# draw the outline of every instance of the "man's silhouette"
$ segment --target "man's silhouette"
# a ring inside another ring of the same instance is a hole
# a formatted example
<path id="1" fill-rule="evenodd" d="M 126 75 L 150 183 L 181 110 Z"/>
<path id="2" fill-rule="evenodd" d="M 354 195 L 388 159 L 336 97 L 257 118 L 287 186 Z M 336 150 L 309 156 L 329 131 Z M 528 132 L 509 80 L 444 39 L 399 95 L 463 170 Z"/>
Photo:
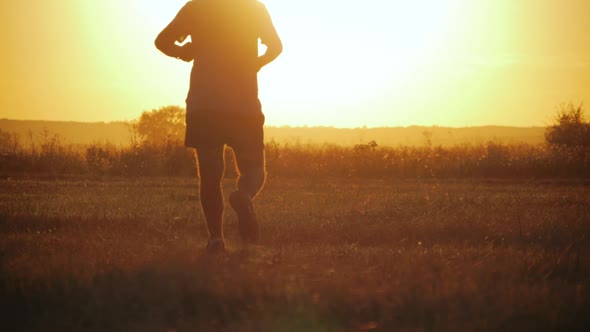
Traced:
<path id="1" fill-rule="evenodd" d="M 257 73 L 261 68 L 275 59 L 282 51 L 282 44 L 264 5 L 257 0 L 194 0 L 187 3 L 168 26 L 159 34 L 155 41 L 156 47 L 165 54 L 188 62 L 194 60 L 187 100 L 186 132 L 185 146 L 196 148 L 200 175 L 200 199 L 210 236 L 207 249 L 212 252 L 225 251 L 222 223 L 224 206 L 221 184 L 224 172 L 224 145 L 232 147 L 240 176 L 237 183 L 237 191 L 231 193 L 229 200 L 238 217 L 240 235 L 245 242 L 254 244 L 258 242 L 258 227 L 252 200 L 263 186 L 265 179 L 263 132 L 264 117 L 258 97 Z M 266 54 L 258 56 L 258 40 L 267 46 Z M 180 46 L 176 42 L 182 42 L 189 35 L 192 41 Z"/>

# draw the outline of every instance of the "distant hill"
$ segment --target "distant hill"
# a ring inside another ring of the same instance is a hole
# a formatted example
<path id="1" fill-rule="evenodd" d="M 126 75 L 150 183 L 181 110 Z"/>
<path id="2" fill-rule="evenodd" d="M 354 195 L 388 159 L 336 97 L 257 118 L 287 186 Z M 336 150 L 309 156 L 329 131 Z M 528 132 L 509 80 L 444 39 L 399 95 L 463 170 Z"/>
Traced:
<path id="1" fill-rule="evenodd" d="M 430 142 L 434 145 L 452 145 L 468 143 L 484 143 L 490 141 L 506 143 L 524 143 L 535 144 L 544 142 L 544 127 L 508 127 L 498 126 L 464 127 L 465 128 L 409 126 L 405 127 L 364 128 L 345 129 L 328 127 L 267 127 L 265 133 L 267 142 L 273 140 L 280 143 L 301 144 L 328 144 L 349 145 L 362 144 L 373 141 L 382 146 L 413 145 L 424 145 Z M 128 123 L 124 122 L 97 123 L 17 120 L 0 119 L 0 130 L 16 133 L 24 143 L 32 138 L 36 143 L 43 139 L 43 131 L 52 136 L 58 134 L 64 144 L 84 144 L 109 142 L 116 145 L 126 145 L 130 143 L 131 135 Z"/>
<path id="2" fill-rule="evenodd" d="M 80 122 L 44 121 L 18 120 L 0 119 L 0 130 L 16 133 L 20 137 L 21 141 L 28 141 L 32 139 L 36 142 L 43 140 L 43 132 L 45 131 L 52 136 L 57 134 L 64 144 L 79 144 L 102 143 L 109 142 L 118 145 L 125 145 L 130 143 L 130 130 L 127 122 L 111 122 L 107 123 L 101 122 L 92 123 Z"/>
<path id="3" fill-rule="evenodd" d="M 386 146 L 409 145 L 424 145 L 430 143 L 434 145 L 454 145 L 468 143 L 484 143 L 490 141 L 506 143 L 523 143 L 536 144 L 544 142 L 544 127 L 532 127 L 528 128 L 491 126 L 456 128 L 435 126 L 431 127 L 415 126 L 404 127 L 363 128 L 345 129 L 323 127 L 297 128 L 284 127 L 276 128 L 266 128 L 266 134 L 267 140 L 274 139 L 279 142 L 320 143 L 330 143 L 344 145 L 351 145 L 362 144 L 374 141 L 379 145 Z"/>

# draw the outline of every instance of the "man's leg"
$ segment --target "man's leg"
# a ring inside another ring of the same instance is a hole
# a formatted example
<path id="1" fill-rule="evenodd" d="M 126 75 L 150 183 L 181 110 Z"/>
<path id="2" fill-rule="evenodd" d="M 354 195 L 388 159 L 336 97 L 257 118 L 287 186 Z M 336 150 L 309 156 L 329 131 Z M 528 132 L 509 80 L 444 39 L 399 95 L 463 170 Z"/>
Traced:
<path id="1" fill-rule="evenodd" d="M 263 187 L 266 178 L 264 149 L 258 149 L 251 151 L 246 151 L 239 149 L 234 151 L 234 154 L 239 175 L 237 185 L 238 191 L 246 192 L 253 200 Z"/>
<path id="2" fill-rule="evenodd" d="M 221 183 L 224 173 L 224 145 L 202 148 L 197 149 L 197 153 L 200 181 L 200 199 L 202 208 L 207 224 L 210 237 L 209 244 L 220 242 L 223 244 L 223 230 L 222 226 L 224 205 Z"/>
<path id="3" fill-rule="evenodd" d="M 239 175 L 237 183 L 237 191 L 230 194 L 230 204 L 237 214 L 240 234 L 243 240 L 248 243 L 254 244 L 258 243 L 258 225 L 252 200 L 259 192 L 263 186 L 265 181 L 264 155 L 264 151 L 262 147 L 259 149 L 246 149 L 234 149 L 234 154 Z"/>

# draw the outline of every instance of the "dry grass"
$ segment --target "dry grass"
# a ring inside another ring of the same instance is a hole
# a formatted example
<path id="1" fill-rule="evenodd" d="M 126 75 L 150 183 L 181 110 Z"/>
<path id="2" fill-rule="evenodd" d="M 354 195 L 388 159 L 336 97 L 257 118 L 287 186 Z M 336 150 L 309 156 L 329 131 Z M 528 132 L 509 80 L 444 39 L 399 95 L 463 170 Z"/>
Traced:
<path id="1" fill-rule="evenodd" d="M 508 144 L 493 142 L 447 146 L 434 146 L 427 142 L 424 146 L 378 146 L 376 142 L 351 146 L 277 143 L 272 141 L 266 143 L 267 168 L 272 175 L 284 177 L 323 177 L 404 178 L 471 178 L 475 177 L 530 178 L 553 177 L 572 178 L 590 178 L 590 148 L 519 144 Z M 25 146 L 15 139 L 0 141 L 0 176 L 21 176 L 45 174 L 54 177 L 72 176 L 97 177 L 105 176 L 144 177 L 172 176 L 191 177 L 196 173 L 194 150 L 183 148 L 178 141 L 159 145 L 139 144 L 118 147 L 110 144 L 96 144 L 77 146 L 62 144 L 57 136 L 53 138 L 46 138 L 44 144 Z M 225 159 L 229 169 L 233 162 L 229 149 Z"/>
<path id="2" fill-rule="evenodd" d="M 387 331 L 455 331 L 459 330 L 522 331 L 588 330 L 590 313 L 590 263 L 589 248 L 590 196 L 586 180 L 377 180 L 313 177 L 306 179 L 271 178 L 257 204 L 262 226 L 263 247 L 255 251 L 240 251 L 234 215 L 228 211 L 226 226 L 230 255 L 214 259 L 202 253 L 207 234 L 197 204 L 197 179 L 168 178 L 88 180 L 58 180 L 18 179 L 0 181 L 0 301 L 3 330 L 64 331 L 345 331 L 364 330 Z"/>

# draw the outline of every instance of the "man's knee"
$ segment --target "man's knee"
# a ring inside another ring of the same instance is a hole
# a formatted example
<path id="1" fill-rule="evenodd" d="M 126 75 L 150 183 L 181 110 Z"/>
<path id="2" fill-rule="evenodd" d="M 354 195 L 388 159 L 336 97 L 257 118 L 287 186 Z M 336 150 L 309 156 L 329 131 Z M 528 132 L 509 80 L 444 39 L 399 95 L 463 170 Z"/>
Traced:
<path id="1" fill-rule="evenodd" d="M 253 197 L 258 193 L 263 186 L 266 178 L 266 173 L 264 167 L 256 167 L 252 168 L 248 168 L 241 171 L 240 176 L 238 182 L 238 189 L 244 191 L 248 193 Z"/>

